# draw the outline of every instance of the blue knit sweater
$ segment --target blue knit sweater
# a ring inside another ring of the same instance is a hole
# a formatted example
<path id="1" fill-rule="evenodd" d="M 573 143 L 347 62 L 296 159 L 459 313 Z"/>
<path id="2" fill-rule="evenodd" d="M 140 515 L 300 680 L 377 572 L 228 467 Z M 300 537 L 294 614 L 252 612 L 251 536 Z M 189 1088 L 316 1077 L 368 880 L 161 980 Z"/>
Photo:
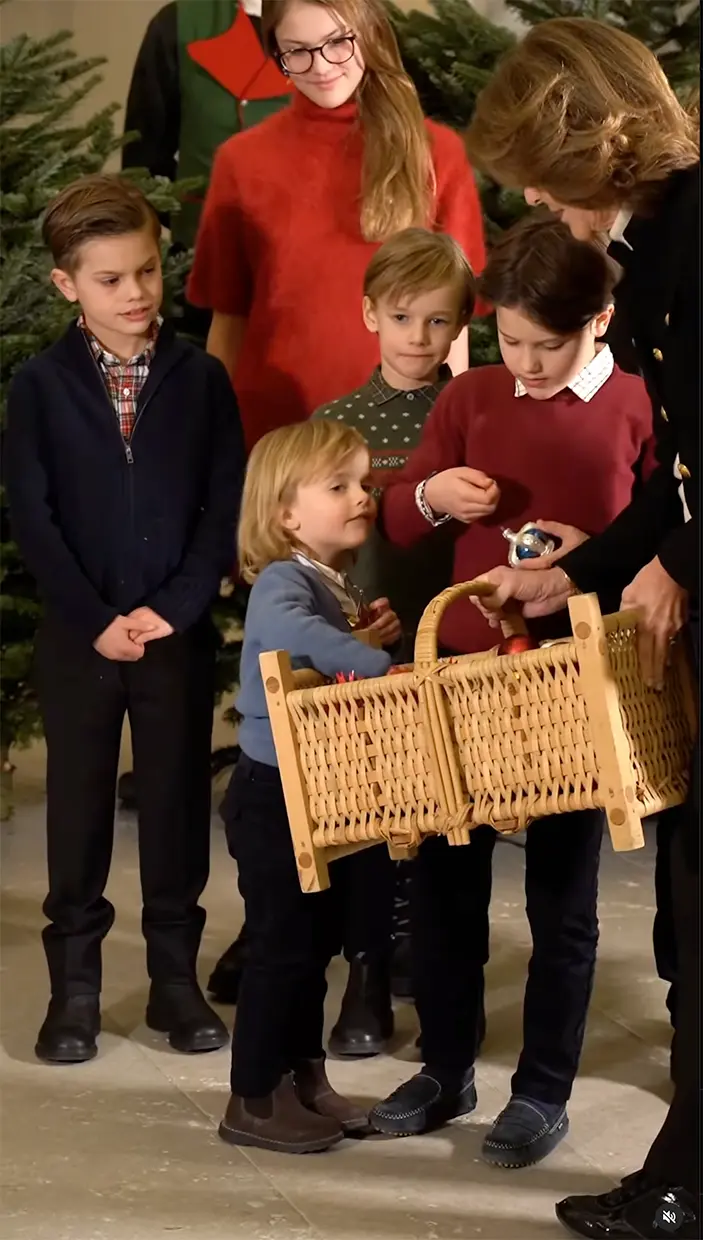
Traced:
<path id="1" fill-rule="evenodd" d="M 278 766 L 266 704 L 258 657 L 264 651 L 283 650 L 288 651 L 294 669 L 313 668 L 325 676 L 334 677 L 337 672 L 348 674 L 353 671 L 360 677 L 384 676 L 391 663 L 390 653 L 370 648 L 353 636 L 339 603 L 316 570 L 293 561 L 270 564 L 255 581 L 248 603 L 240 668 L 240 691 L 235 704 L 240 715 L 239 742 L 241 748 L 251 759 L 273 766 Z"/>

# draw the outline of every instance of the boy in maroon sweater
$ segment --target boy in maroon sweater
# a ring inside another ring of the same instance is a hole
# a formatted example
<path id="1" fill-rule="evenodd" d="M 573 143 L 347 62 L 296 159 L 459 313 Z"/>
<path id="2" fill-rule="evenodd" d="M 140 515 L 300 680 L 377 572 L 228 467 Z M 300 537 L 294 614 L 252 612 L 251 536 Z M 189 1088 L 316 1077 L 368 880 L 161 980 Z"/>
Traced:
<path id="1" fill-rule="evenodd" d="M 479 286 L 482 297 L 496 308 L 503 365 L 469 371 L 446 386 L 427 419 L 419 446 L 383 497 L 382 518 L 387 537 L 407 547 L 450 521 L 456 525 L 453 581 L 471 580 L 508 556 L 502 530 L 538 520 L 569 546 L 604 529 L 628 503 L 637 480 L 653 465 L 651 408 L 642 379 L 619 371 L 603 338 L 612 313 L 612 291 L 619 273 L 603 251 L 573 238 L 568 228 L 552 218 L 525 220 L 495 247 Z M 523 1050 L 512 1083 L 512 1097 L 483 1142 L 485 1160 L 506 1167 L 525 1166 L 545 1157 L 568 1132 L 567 1105 L 580 1058 L 598 943 L 597 880 L 602 829 L 601 812 L 585 811 L 538 821 L 528 829 L 526 844 L 526 907 L 534 944 L 525 993 Z M 412 927 L 415 961 L 415 991 L 425 1066 L 372 1111 L 371 1122 L 381 1132 L 400 1135 L 423 1133 L 476 1108 L 474 1076 L 477 1018 L 483 999 L 484 967 L 488 959 L 492 853 L 497 835 L 491 827 L 478 827 L 468 847 L 450 848 L 442 837 L 425 842 L 413 867 Z M 495 633 L 469 601 L 449 609 L 439 634 L 445 653 L 472 653 L 495 646 Z"/>

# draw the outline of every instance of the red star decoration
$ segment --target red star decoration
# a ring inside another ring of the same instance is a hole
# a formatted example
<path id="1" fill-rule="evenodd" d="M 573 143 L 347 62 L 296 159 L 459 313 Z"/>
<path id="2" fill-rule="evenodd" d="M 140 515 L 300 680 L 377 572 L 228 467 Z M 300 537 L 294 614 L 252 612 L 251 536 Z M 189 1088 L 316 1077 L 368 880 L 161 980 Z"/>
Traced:
<path id="1" fill-rule="evenodd" d="M 252 23 L 243 9 L 238 8 L 233 24 L 226 32 L 213 38 L 196 41 L 188 45 L 188 52 L 193 60 L 238 100 L 262 100 L 275 98 L 291 93 L 292 88 L 288 80 L 273 60 L 265 54 Z"/>

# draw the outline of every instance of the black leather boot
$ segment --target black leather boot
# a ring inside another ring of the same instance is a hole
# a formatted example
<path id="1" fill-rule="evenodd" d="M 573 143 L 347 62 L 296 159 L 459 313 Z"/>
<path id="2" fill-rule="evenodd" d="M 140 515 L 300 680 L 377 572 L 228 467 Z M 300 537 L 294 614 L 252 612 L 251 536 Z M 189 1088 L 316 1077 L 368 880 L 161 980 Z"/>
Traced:
<path id="1" fill-rule="evenodd" d="M 388 960 L 361 953 L 351 960 L 348 982 L 342 1002 L 339 1018 L 332 1031 L 329 1044 L 330 1051 L 339 1057 L 358 1058 L 372 1057 L 383 1052 L 394 1031 L 394 1022 L 390 989 L 390 972 Z"/>
<path id="2" fill-rule="evenodd" d="M 95 1057 L 97 1053 L 96 1038 L 100 1031 L 100 1017 L 99 994 L 85 994 L 63 998 L 51 997 L 45 1020 L 39 1032 L 35 1050 L 36 1057 L 45 1063 L 66 1064 L 85 1062 Z"/>
<path id="3" fill-rule="evenodd" d="M 207 984 L 207 991 L 211 998 L 216 1002 L 223 1005 L 236 1005 L 238 998 L 243 966 L 248 947 L 245 924 L 238 937 L 228 948 L 217 962 Z"/>
<path id="4" fill-rule="evenodd" d="M 150 1029 L 167 1034 L 170 1045 L 176 1050 L 185 1053 L 199 1053 L 219 1049 L 227 1044 L 229 1036 L 224 1023 L 208 1004 L 197 983 L 160 984 L 152 983 L 146 1015 L 146 1023 Z"/>

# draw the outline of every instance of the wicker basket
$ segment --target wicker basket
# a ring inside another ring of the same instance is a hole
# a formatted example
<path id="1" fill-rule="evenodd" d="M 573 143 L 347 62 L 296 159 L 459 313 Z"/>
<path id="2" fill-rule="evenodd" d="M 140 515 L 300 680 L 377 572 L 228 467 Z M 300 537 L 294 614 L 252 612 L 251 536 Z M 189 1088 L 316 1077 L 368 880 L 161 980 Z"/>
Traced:
<path id="1" fill-rule="evenodd" d="M 452 844 L 467 844 L 472 827 L 486 823 L 506 832 L 520 830 L 536 818 L 578 809 L 604 808 L 616 850 L 643 846 L 641 818 L 684 800 L 697 717 L 686 651 L 676 645 L 663 694 L 645 688 L 639 675 L 633 616 L 623 613 L 603 619 L 595 596 L 579 596 L 569 602 L 574 637 L 541 649 L 504 657 L 487 653 L 437 660 L 437 632 L 444 610 L 458 598 L 487 591 L 485 583 L 464 583 L 443 592 L 428 606 L 417 632 L 414 669 L 391 676 L 332 686 L 314 671 L 293 672 L 286 652 L 262 653 L 260 661 L 302 889 L 313 892 L 329 885 L 327 862 L 362 847 L 385 841 L 393 856 L 409 856 L 429 834 L 446 834 Z"/>

